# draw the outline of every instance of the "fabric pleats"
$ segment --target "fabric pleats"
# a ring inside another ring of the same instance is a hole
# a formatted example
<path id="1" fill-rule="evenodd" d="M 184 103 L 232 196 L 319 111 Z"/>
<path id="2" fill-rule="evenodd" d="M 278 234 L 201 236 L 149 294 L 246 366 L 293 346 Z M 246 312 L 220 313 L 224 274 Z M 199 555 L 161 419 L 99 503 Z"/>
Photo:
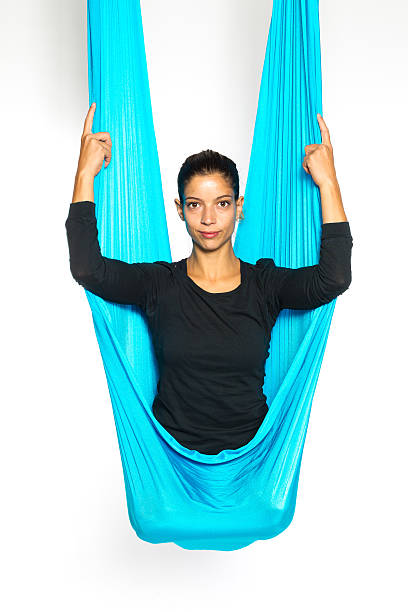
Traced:
<path id="1" fill-rule="evenodd" d="M 111 398 L 123 468 L 129 519 L 139 538 L 152 543 L 172 542 L 186 549 L 236 550 L 259 540 L 275 537 L 291 523 L 295 508 L 300 467 L 311 407 L 336 300 L 313 311 L 282 310 L 273 329 L 264 387 L 270 409 L 255 437 L 241 448 L 208 455 L 181 446 L 156 420 L 151 410 L 159 376 L 149 329 L 143 313 L 135 306 L 113 304 L 85 290 L 90 307 Z M 267 43 L 245 195 L 245 221 L 238 226 L 234 247 L 235 255 L 254 264 L 261 257 L 273 257 L 278 266 L 299 267 L 318 263 L 322 220 L 319 189 L 301 167 L 306 144 L 322 142 L 316 113 L 322 113 L 319 0 L 275 0 Z M 88 0 L 88 50 L 89 102 L 97 102 L 93 131 L 109 131 L 118 154 L 113 153 L 108 172 L 102 169 L 95 179 L 96 216 L 102 255 L 130 262 L 172 261 L 170 249 L 150 95 L 141 13 L 140 0 Z"/>

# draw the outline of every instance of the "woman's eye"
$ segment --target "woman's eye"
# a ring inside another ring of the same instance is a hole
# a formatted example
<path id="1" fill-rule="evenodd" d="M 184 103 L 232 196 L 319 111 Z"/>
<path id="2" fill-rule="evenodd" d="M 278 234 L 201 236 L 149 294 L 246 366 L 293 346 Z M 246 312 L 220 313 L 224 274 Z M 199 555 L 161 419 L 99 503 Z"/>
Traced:
<path id="1" fill-rule="evenodd" d="M 200 205 L 199 204 L 198 202 L 191 202 L 187 203 L 187 206 L 193 208 L 195 208 Z M 222 208 L 226 208 L 230 203 L 229 201 L 220 201 L 219 204 L 226 204 L 227 206 L 222 206 Z M 195 206 L 196 205 L 198 206 Z"/>

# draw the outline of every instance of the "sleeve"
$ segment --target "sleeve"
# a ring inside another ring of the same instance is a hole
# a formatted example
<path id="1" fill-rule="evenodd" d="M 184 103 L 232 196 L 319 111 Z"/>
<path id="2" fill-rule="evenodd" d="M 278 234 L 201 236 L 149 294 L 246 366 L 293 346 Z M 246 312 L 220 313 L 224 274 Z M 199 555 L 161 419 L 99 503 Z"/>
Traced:
<path id="1" fill-rule="evenodd" d="M 320 254 L 319 263 L 315 265 L 297 268 L 288 268 L 276 266 L 273 259 L 264 258 L 257 261 L 256 266 L 260 268 L 264 290 L 268 300 L 277 302 L 279 310 L 287 308 L 292 309 L 313 309 L 328 303 L 341 294 L 351 285 L 351 252 L 353 244 L 353 240 L 350 230 L 349 221 L 322 224 Z"/>
<path id="2" fill-rule="evenodd" d="M 90 201 L 71 203 L 65 224 L 69 250 L 70 268 L 72 276 L 81 286 L 104 299 L 123 304 L 134 304 L 146 311 L 151 302 L 156 300 L 161 284 L 165 282 L 169 274 L 168 269 L 160 263 L 128 263 L 123 261 L 102 256 L 98 239 L 97 221 L 95 214 L 95 203 Z"/>

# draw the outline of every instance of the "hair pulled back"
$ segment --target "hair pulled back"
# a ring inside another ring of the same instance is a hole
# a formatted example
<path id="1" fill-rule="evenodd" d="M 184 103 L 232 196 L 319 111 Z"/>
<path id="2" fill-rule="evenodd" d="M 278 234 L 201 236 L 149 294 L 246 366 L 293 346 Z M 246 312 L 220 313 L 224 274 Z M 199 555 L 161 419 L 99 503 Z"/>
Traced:
<path id="1" fill-rule="evenodd" d="M 239 177 L 236 164 L 229 158 L 212 150 L 208 149 L 192 155 L 187 158 L 182 165 L 177 178 L 179 198 L 181 203 L 184 204 L 184 191 L 187 184 L 194 176 L 199 175 L 205 176 L 215 173 L 220 173 L 229 183 L 234 192 L 234 197 L 236 201 L 239 196 Z"/>

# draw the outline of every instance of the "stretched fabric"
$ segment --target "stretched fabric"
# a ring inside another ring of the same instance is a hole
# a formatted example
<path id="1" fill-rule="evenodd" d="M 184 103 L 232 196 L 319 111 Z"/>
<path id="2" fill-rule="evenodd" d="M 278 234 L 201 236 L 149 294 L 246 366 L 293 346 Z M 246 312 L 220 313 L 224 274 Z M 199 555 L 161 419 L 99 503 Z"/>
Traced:
<path id="1" fill-rule="evenodd" d="M 208 455 L 183 447 L 158 422 L 151 411 L 159 375 L 151 337 L 144 314 L 136 306 L 111 303 L 85 290 L 91 310 L 111 398 L 123 468 L 128 511 L 131 524 L 140 539 L 153 543 L 173 542 L 186 549 L 237 550 L 257 540 L 272 538 L 288 527 L 294 515 L 301 461 L 311 408 L 336 300 L 310 311 L 282 310 L 273 329 L 264 387 L 270 409 L 255 437 L 245 446 Z M 302 168 L 304 145 L 321 141 L 316 113 L 322 113 L 319 14 L 318 0 L 274 0 L 264 63 L 245 196 L 245 220 L 239 225 L 234 245 L 235 255 L 254 264 L 261 257 L 272 257 L 279 266 L 297 267 L 318 264 L 322 220 L 319 190 Z M 130 262 L 172 261 L 166 219 L 150 97 L 140 4 L 139 0 L 88 0 L 88 44 L 89 102 L 97 102 L 93 131 L 110 131 L 113 143 L 112 161 L 95 179 L 96 216 L 102 255 Z"/>

